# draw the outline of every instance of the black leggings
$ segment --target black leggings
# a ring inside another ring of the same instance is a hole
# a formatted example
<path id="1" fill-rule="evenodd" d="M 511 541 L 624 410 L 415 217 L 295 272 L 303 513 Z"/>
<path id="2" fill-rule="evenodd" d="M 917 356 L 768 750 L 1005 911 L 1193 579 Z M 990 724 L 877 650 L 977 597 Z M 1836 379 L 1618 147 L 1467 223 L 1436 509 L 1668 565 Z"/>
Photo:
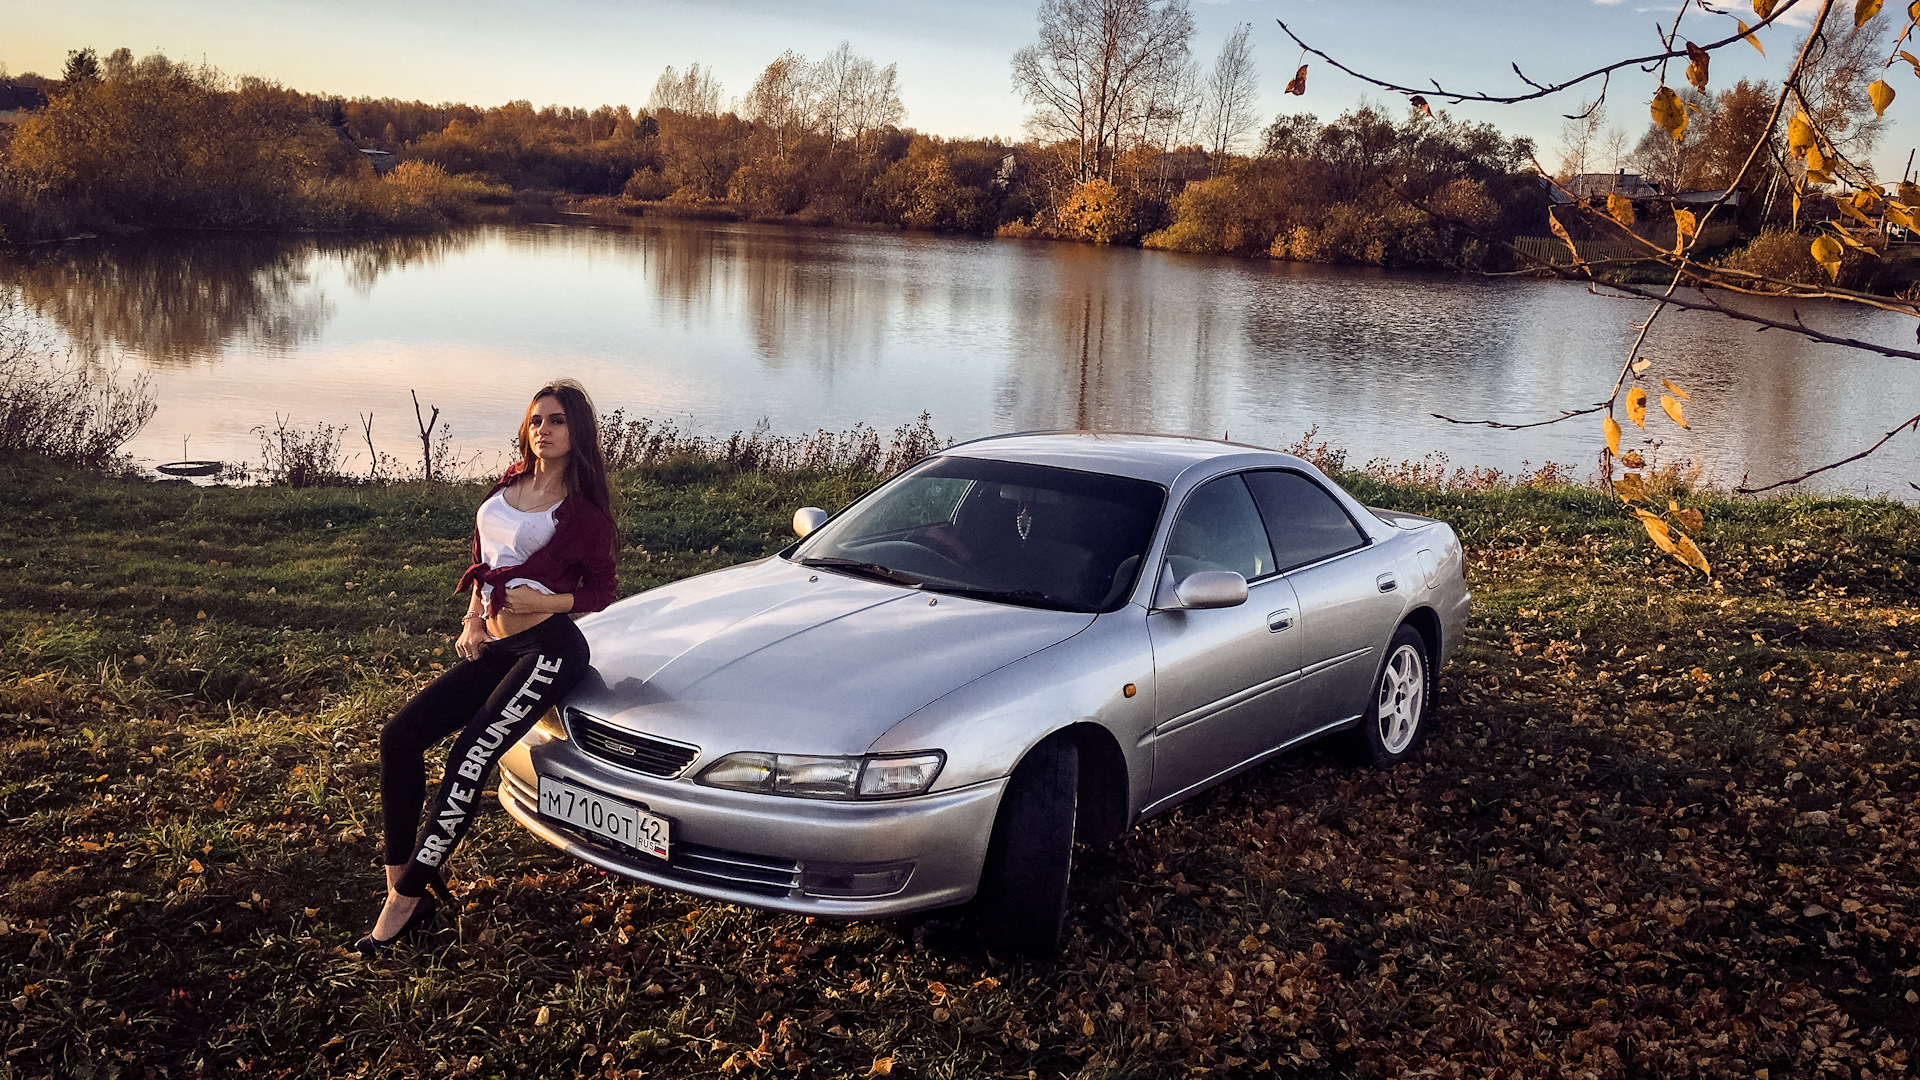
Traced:
<path id="1" fill-rule="evenodd" d="M 577 684 L 588 668 L 589 646 L 570 618 L 557 614 L 524 631 L 486 644 L 476 659 L 459 663 L 412 698 L 382 729 L 380 754 L 385 861 L 388 866 L 407 864 L 395 891 L 404 896 L 421 896 L 431 875 L 470 829 L 480 794 L 500 753 L 517 742 L 546 711 Z M 438 797 L 422 829 L 420 816 L 426 793 L 424 754 L 435 742 L 456 731 L 461 732 L 451 748 Z"/>

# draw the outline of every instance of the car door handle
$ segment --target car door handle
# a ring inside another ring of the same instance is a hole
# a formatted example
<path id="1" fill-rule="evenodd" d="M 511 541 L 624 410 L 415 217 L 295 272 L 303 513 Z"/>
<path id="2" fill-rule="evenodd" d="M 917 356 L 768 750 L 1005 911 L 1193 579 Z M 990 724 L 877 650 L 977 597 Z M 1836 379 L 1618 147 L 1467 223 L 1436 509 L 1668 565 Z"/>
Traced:
<path id="1" fill-rule="evenodd" d="M 1383 593 L 1395 591 L 1397 587 L 1397 580 L 1394 574 L 1390 573 L 1380 574 L 1376 581 L 1379 591 Z"/>
<path id="2" fill-rule="evenodd" d="M 1270 632 L 1277 633 L 1290 628 L 1293 624 L 1293 612 L 1289 609 L 1282 609 L 1269 613 L 1268 625 Z"/>

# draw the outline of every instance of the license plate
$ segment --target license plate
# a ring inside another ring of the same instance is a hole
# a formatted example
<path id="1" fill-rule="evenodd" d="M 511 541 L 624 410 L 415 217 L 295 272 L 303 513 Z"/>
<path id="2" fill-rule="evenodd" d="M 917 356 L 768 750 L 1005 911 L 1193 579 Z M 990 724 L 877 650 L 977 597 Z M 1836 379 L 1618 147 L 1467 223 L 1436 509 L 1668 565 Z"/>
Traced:
<path id="1" fill-rule="evenodd" d="M 631 804 L 542 774 L 539 778 L 539 811 L 544 816 L 563 821 L 624 846 L 664 860 L 669 857 L 670 825 L 668 820 L 646 812 Z"/>

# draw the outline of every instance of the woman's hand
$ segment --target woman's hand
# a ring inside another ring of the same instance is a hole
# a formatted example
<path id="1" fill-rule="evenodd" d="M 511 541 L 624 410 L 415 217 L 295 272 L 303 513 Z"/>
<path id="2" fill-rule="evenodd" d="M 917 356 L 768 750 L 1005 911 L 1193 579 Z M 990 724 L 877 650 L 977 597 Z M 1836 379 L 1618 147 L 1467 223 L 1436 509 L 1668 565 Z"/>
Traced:
<path id="1" fill-rule="evenodd" d="M 461 632 L 455 643 L 456 655 L 463 660 L 473 660 L 477 658 L 490 639 L 483 622 L 470 618 L 463 621 Z"/>
<path id="2" fill-rule="evenodd" d="M 573 605 L 573 594 L 548 594 L 527 586 L 515 586 L 505 590 L 502 611 L 507 614 L 520 615 L 562 613 L 571 612 Z"/>

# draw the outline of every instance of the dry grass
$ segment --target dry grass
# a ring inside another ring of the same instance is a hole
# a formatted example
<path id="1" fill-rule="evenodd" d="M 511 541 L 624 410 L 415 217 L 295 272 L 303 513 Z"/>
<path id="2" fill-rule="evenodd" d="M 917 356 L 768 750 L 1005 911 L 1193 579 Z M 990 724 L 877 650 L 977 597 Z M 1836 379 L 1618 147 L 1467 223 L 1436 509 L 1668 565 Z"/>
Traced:
<path id="1" fill-rule="evenodd" d="M 365 965 L 344 948 L 372 920 L 378 883 L 374 736 L 383 717 L 441 664 L 474 491 L 455 487 L 187 490 L 89 479 L 38 468 L 11 472 L 0 559 L 15 590 L 0 612 L 0 1001 L 8 1000 L 5 1075 L 536 1076 L 1177 1076 L 1904 1076 L 1920 1030 L 1920 693 L 1916 693 L 1920 513 L 1889 503 L 1803 500 L 1736 502 L 1701 496 L 1718 577 L 1704 581 L 1662 559 L 1605 496 L 1581 488 L 1400 486 L 1348 473 L 1365 500 L 1449 519 L 1467 539 L 1476 622 L 1444 680 L 1432 737 L 1412 763 L 1373 774 L 1311 750 L 1249 774 L 1080 858 L 1068 942 L 1053 966 L 1008 965 L 980 952 L 963 921 L 828 924 L 696 901 L 579 868 L 494 813 L 483 819 L 453 869 L 462 916 L 424 949 Z M 777 548 L 794 505 L 840 506 L 873 480 L 870 474 L 755 471 L 674 457 L 622 475 L 624 587 L 631 591 Z"/>

